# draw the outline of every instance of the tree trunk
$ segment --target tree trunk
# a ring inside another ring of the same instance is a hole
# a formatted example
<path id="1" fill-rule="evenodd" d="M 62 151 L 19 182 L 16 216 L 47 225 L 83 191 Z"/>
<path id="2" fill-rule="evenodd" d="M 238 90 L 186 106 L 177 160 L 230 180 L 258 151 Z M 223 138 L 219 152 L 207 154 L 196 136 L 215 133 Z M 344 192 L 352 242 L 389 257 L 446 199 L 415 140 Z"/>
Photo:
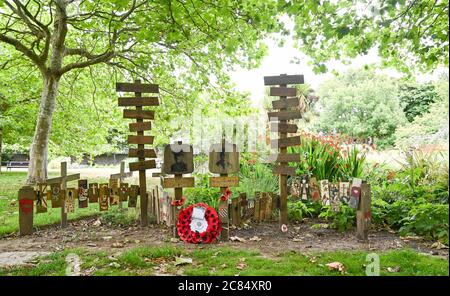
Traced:
<path id="1" fill-rule="evenodd" d="M 48 142 L 51 133 L 53 112 L 55 108 L 56 98 L 58 93 L 58 89 L 60 77 L 49 74 L 50 75 L 44 75 L 43 80 L 43 88 L 41 96 L 41 102 L 36 127 L 33 140 L 30 151 L 30 162 L 28 172 L 27 184 L 34 184 L 37 182 L 44 182 L 47 177 Z"/>

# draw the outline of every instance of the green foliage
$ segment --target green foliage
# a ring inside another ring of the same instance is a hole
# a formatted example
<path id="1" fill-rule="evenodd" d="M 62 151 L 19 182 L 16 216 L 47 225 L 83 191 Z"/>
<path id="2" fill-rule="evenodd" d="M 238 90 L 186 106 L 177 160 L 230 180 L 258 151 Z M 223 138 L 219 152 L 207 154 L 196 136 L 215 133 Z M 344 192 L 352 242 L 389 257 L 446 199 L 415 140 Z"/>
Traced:
<path id="1" fill-rule="evenodd" d="M 296 171 L 297 175 L 306 174 L 316 177 L 318 180 L 327 179 L 331 181 L 348 180 L 355 177 L 361 177 L 363 172 L 363 168 L 366 159 L 365 155 L 365 151 L 361 151 L 355 146 L 345 145 L 343 140 L 338 136 L 317 136 L 310 134 L 302 133 L 302 141 L 300 145 L 288 148 L 289 153 L 299 153 L 302 161 L 292 164 L 297 167 Z"/>
<path id="2" fill-rule="evenodd" d="M 386 76 L 378 75 L 371 69 L 352 69 L 343 74 L 324 82 L 319 88 L 318 93 L 321 99 L 320 104 L 322 105 L 323 111 L 318 124 L 319 128 L 330 132 L 335 131 L 342 134 L 361 139 L 374 138 L 377 145 L 382 147 L 394 144 L 394 134 L 397 127 L 406 121 L 404 114 L 399 101 L 397 83 L 393 79 Z"/>
<path id="3" fill-rule="evenodd" d="M 309 217 L 317 217 L 317 216 L 321 209 L 321 207 L 320 203 L 309 201 L 304 201 L 299 200 L 295 201 L 289 201 L 288 204 L 288 218 L 290 221 L 294 221 L 301 222 L 304 218 Z"/>
<path id="4" fill-rule="evenodd" d="M 108 211 L 101 214 L 101 220 L 103 224 L 119 226 L 131 226 L 136 224 L 138 216 L 136 211 L 130 211 L 127 209 L 120 209 L 116 207 L 117 208 L 113 208 Z"/>
<path id="5" fill-rule="evenodd" d="M 424 237 L 428 239 L 439 240 L 445 244 L 449 245 L 449 205 L 428 203 L 424 202 L 416 202 L 416 204 L 411 208 L 406 217 L 402 219 L 402 226 L 399 231 L 401 235 L 416 234 Z"/>
<path id="6" fill-rule="evenodd" d="M 356 210 L 352 208 L 345 204 L 341 204 L 338 211 L 333 211 L 330 206 L 325 206 L 325 211 L 323 211 L 319 214 L 319 218 L 324 218 L 328 221 L 331 222 L 330 226 L 342 232 L 351 228 L 355 225 L 356 221 Z"/>
<path id="7" fill-rule="evenodd" d="M 239 192 L 245 192 L 249 198 L 253 198 L 255 191 L 264 192 L 278 192 L 278 180 L 277 176 L 273 174 L 272 169 L 268 165 L 257 163 L 252 164 L 247 162 L 241 162 L 240 170 L 239 175 L 239 186 L 236 191 Z"/>
<path id="8" fill-rule="evenodd" d="M 419 116 L 428 112 L 430 104 L 434 103 L 438 99 L 438 95 L 435 91 L 434 85 L 429 83 L 420 85 L 410 83 L 400 86 L 400 100 L 403 110 L 408 121 L 411 122 L 413 121 L 415 117 Z"/>
<path id="9" fill-rule="evenodd" d="M 449 194 L 448 189 L 448 161 L 436 154 L 432 155 L 410 150 L 406 155 L 404 164 L 398 172 L 384 171 L 384 177 L 380 178 L 380 174 L 368 176 L 372 187 L 372 220 L 378 224 L 383 224 L 399 231 L 401 235 L 419 235 L 432 240 L 438 240 L 448 245 L 448 213 L 449 209 L 448 202 Z"/>
<path id="10" fill-rule="evenodd" d="M 406 124 L 398 127 L 395 135 L 396 139 L 396 145 L 400 147 L 421 146 L 419 145 L 433 144 L 448 145 L 449 134 L 448 130 L 449 122 L 449 86 L 448 77 L 439 81 L 434 86 L 434 90 L 437 94 L 437 97 L 427 106 L 425 110 L 413 118 L 412 122 Z M 419 100 L 417 104 L 423 104 Z"/>
<path id="11" fill-rule="evenodd" d="M 349 1 L 279 1 L 280 9 L 284 10 L 295 20 L 295 30 L 299 48 L 313 58 L 315 70 L 319 72 L 326 72 L 325 62 L 334 59 L 340 60 L 345 62 L 361 54 L 367 54 L 371 48 L 376 48 L 385 66 L 391 66 L 406 73 L 410 73 L 417 69 L 424 70 L 434 69 L 441 65 L 448 66 L 448 20 L 449 7 L 448 0 L 432 2 L 426 0 L 414 1 L 377 1 L 363 0 L 356 3 Z"/>

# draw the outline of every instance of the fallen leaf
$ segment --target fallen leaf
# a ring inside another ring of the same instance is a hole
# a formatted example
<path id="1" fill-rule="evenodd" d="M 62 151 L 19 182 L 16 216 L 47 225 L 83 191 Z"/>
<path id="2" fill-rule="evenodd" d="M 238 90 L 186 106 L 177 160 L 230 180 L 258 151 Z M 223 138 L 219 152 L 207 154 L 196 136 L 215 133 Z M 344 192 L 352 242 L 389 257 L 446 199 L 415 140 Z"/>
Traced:
<path id="1" fill-rule="evenodd" d="M 87 243 L 86 246 L 91 247 L 97 247 L 97 244 L 93 243 Z"/>
<path id="2" fill-rule="evenodd" d="M 237 236 L 233 236 L 229 238 L 231 239 L 229 240 L 234 241 L 244 242 L 247 241 L 243 238 L 241 238 Z"/>
<path id="3" fill-rule="evenodd" d="M 100 219 L 97 219 L 92 225 L 97 227 L 101 225 L 102 224 Z"/>
<path id="4" fill-rule="evenodd" d="M 226 265 L 228 264 L 224 263 L 220 265 L 221 268 L 225 268 L 228 266 Z"/>
<path id="5" fill-rule="evenodd" d="M 331 262 L 333 263 L 329 263 L 325 265 L 330 269 L 328 270 L 336 270 L 342 273 L 343 275 L 345 272 L 345 267 L 342 263 L 338 262 Z"/>
<path id="6" fill-rule="evenodd" d="M 431 246 L 431 248 L 434 248 L 439 250 L 442 249 L 448 249 L 449 247 L 445 245 L 438 241 L 434 243 Z"/>
<path id="7" fill-rule="evenodd" d="M 117 268 L 120 268 L 120 264 L 116 262 L 113 262 L 109 264 L 109 266 Z"/>
<path id="8" fill-rule="evenodd" d="M 244 270 L 247 266 L 245 262 L 239 262 L 236 266 L 237 269 L 240 270 Z"/>
<path id="9" fill-rule="evenodd" d="M 387 267 L 387 271 L 391 273 L 395 273 L 399 272 L 401 267 L 400 266 L 397 266 L 393 267 Z"/>
<path id="10" fill-rule="evenodd" d="M 104 240 L 110 240 L 114 237 L 110 236 L 106 236 L 101 238 Z"/>
<path id="11" fill-rule="evenodd" d="M 179 239 L 177 238 L 172 238 L 171 237 L 170 242 L 174 243 L 178 243 L 179 241 Z"/>
<path id="12" fill-rule="evenodd" d="M 300 238 L 293 238 L 293 241 L 296 242 L 300 242 L 303 240 Z"/>
<path id="13" fill-rule="evenodd" d="M 193 261 L 192 258 L 182 257 L 177 257 L 176 256 L 174 265 L 177 266 L 181 265 L 192 264 Z"/>
<path id="14" fill-rule="evenodd" d="M 124 246 L 124 244 L 120 242 L 116 242 L 112 244 L 112 247 L 117 248 L 123 248 Z"/>
<path id="15" fill-rule="evenodd" d="M 257 236 L 253 236 L 253 237 L 248 240 L 251 241 L 262 241 L 260 240 L 262 239 Z"/>

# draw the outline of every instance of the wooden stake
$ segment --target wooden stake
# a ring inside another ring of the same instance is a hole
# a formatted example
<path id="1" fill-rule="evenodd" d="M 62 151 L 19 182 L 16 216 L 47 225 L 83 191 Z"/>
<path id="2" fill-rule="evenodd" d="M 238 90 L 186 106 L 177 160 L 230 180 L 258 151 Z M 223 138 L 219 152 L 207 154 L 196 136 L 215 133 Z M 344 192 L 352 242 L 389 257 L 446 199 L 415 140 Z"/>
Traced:
<path id="1" fill-rule="evenodd" d="M 18 198 L 19 202 L 19 223 L 20 235 L 27 235 L 33 233 L 33 206 L 35 194 L 34 189 L 30 186 L 24 186 L 19 190 L 19 194 Z"/>
<path id="2" fill-rule="evenodd" d="M 178 217 L 180 212 L 180 208 L 179 210 L 178 207 L 174 206 L 174 216 L 173 235 L 174 237 L 178 237 L 177 228 L 176 226 Z M 183 188 L 181 187 L 178 187 L 174 188 L 174 196 L 175 200 L 181 200 L 183 195 Z M 182 178 L 183 175 L 181 174 L 174 174 L 175 178 Z"/>
<path id="3" fill-rule="evenodd" d="M 228 201 L 219 201 L 219 217 L 221 221 L 222 225 L 222 228 L 221 237 L 224 241 L 228 241 L 229 239 L 229 210 Z M 220 187 L 221 194 L 225 194 L 227 187 Z M 224 216 L 220 214 L 221 208 L 226 209 L 226 213 L 224 212 L 223 211 Z M 229 175 L 227 174 L 220 174 L 221 177 L 226 177 Z"/>
<path id="4" fill-rule="evenodd" d="M 366 182 L 361 183 L 361 195 L 359 204 L 356 215 L 357 223 L 357 239 L 364 241 L 368 241 L 368 232 L 370 227 L 371 217 L 371 190 L 370 185 Z"/>

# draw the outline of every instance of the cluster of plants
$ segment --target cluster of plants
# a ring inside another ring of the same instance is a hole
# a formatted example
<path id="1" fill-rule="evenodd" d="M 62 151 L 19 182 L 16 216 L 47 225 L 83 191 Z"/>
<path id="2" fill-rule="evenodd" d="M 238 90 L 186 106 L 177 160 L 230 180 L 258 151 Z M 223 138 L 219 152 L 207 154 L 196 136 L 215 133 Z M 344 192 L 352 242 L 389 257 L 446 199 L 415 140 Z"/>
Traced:
<path id="1" fill-rule="evenodd" d="M 372 172 L 368 177 L 372 186 L 372 218 L 375 223 L 387 226 L 398 231 L 402 235 L 418 235 L 431 240 L 438 240 L 448 245 L 449 235 L 449 207 L 448 200 L 449 194 L 448 189 L 448 161 L 444 155 L 425 153 L 415 150 L 406 151 L 405 160 L 400 169 L 396 171 L 381 168 Z"/>
<path id="2" fill-rule="evenodd" d="M 319 180 L 326 179 L 330 181 L 349 180 L 355 177 L 361 177 L 363 172 L 363 167 L 366 161 L 365 150 L 365 146 L 361 149 L 354 145 L 350 145 L 349 141 L 342 138 L 338 135 L 325 135 L 321 136 L 303 132 L 301 135 L 302 142 L 299 146 L 289 147 L 289 153 L 300 153 L 300 162 L 295 163 L 297 175 L 306 174 L 314 176 Z"/>

